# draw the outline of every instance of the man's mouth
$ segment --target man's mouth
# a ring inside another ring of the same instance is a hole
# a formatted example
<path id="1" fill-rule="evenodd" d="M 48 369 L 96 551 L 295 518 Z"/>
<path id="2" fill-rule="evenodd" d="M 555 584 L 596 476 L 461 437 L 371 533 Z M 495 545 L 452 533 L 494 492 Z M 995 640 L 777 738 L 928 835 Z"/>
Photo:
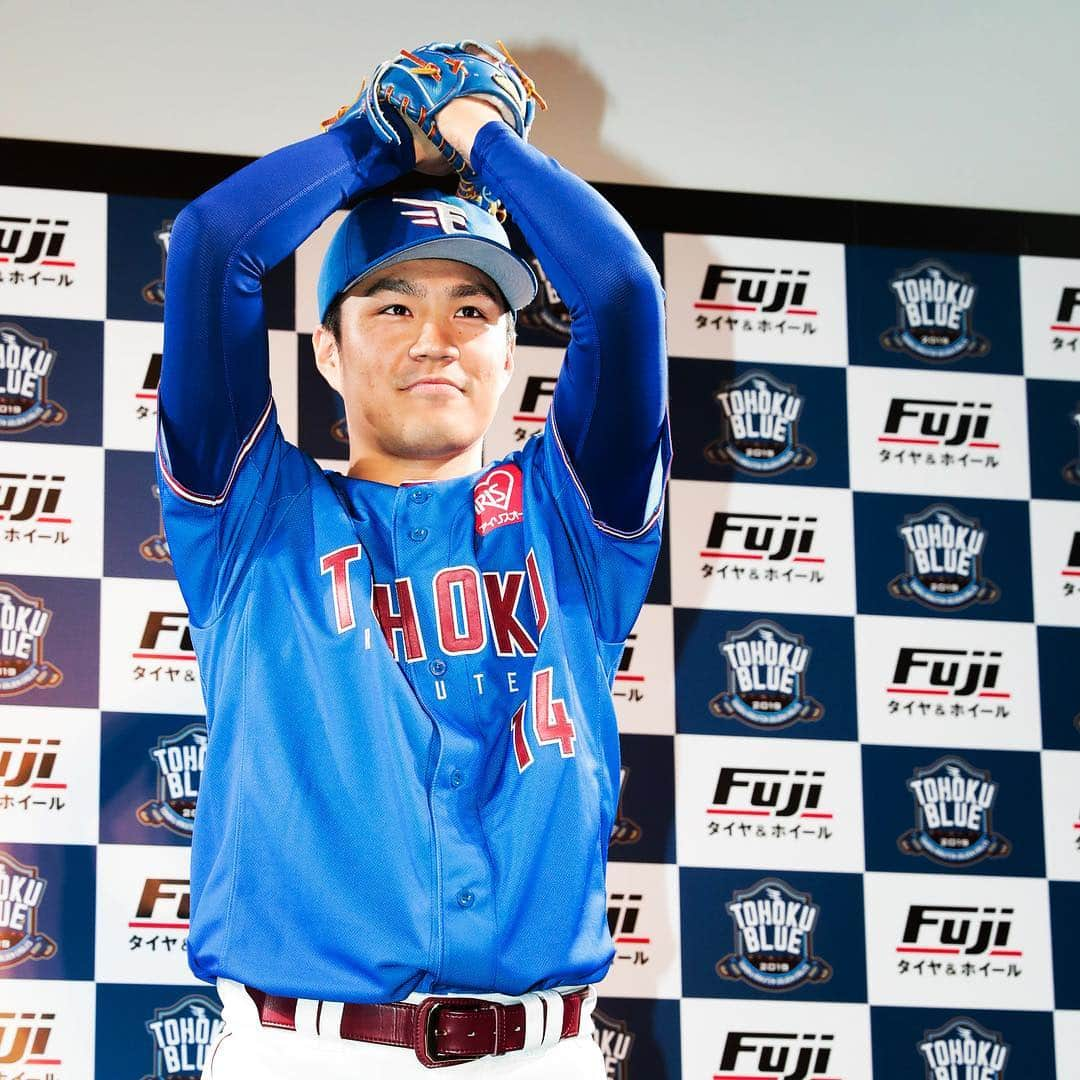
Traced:
<path id="1" fill-rule="evenodd" d="M 455 393 L 463 393 L 462 388 L 450 380 L 439 378 L 428 378 L 415 381 L 403 388 L 409 392 L 444 394 Z"/>

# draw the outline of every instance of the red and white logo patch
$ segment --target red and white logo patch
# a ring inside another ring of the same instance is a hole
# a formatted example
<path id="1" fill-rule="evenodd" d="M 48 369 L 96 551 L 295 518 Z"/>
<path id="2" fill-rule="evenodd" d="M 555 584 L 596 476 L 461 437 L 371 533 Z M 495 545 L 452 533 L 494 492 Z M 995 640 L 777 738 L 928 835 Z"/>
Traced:
<path id="1" fill-rule="evenodd" d="M 481 535 L 486 535 L 493 530 L 506 525 L 518 523 L 523 520 L 522 499 L 522 473 L 518 466 L 512 464 L 494 469 L 478 482 L 474 489 L 475 529 Z"/>

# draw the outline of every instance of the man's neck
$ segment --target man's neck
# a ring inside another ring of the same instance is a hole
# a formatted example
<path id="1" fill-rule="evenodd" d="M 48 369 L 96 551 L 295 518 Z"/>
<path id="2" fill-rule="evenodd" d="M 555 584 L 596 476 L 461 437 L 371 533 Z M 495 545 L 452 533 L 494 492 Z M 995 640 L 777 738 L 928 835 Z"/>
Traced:
<path id="1" fill-rule="evenodd" d="M 355 451 L 351 448 L 347 476 L 395 486 L 410 482 L 426 482 L 446 480 L 465 476 L 478 471 L 483 467 L 482 452 L 482 441 L 463 452 L 446 457 L 409 459 L 368 451 Z"/>

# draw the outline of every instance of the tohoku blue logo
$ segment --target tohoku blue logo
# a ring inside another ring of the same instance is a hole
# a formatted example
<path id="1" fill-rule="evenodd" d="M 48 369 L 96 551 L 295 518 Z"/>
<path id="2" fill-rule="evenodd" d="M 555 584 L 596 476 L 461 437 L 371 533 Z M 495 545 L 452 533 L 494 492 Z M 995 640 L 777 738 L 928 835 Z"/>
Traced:
<path id="1" fill-rule="evenodd" d="M 1000 1033 L 986 1030 L 968 1017 L 956 1017 L 937 1030 L 925 1032 L 922 1040 L 916 1046 L 925 1063 L 925 1080 L 1002 1080 L 1010 1050 Z"/>
<path id="2" fill-rule="evenodd" d="M 219 1005 L 202 995 L 192 993 L 173 1005 L 154 1010 L 153 1018 L 144 1024 L 153 1042 L 153 1072 L 142 1080 L 199 1080 L 207 1066 L 208 1051 L 221 1033 L 224 1025 Z"/>
<path id="3" fill-rule="evenodd" d="M 593 1013 L 594 1027 L 594 1040 L 604 1054 L 606 1069 L 604 1076 L 613 1080 L 630 1080 L 630 1058 L 635 1036 L 624 1019 L 613 1019 L 594 1007 Z"/>
<path id="4" fill-rule="evenodd" d="M 801 894 L 778 878 L 765 878 L 746 890 L 735 891 L 726 909 L 732 920 L 734 932 L 734 951 L 716 963 L 716 973 L 725 978 L 738 979 L 761 989 L 773 991 L 791 990 L 807 982 L 825 982 L 831 977 L 832 969 L 826 961 L 813 955 L 813 934 L 821 910 L 809 894 Z"/>
<path id="5" fill-rule="evenodd" d="M 733 717 L 755 728 L 769 730 L 780 730 L 800 721 L 808 722 L 819 720 L 824 713 L 822 705 L 806 693 L 805 676 L 811 653 L 802 636 L 789 632 L 771 620 L 760 619 L 739 631 L 729 632 L 719 649 L 728 666 L 728 689 L 710 700 L 709 711 L 718 718 Z"/>
<path id="6" fill-rule="evenodd" d="M 34 689 L 55 687 L 63 681 L 63 672 L 45 658 L 44 641 L 53 617 L 52 610 L 44 606 L 43 598 L 29 596 L 11 582 L 0 582 L 0 697 L 18 694 Z"/>
<path id="7" fill-rule="evenodd" d="M 916 768 L 913 776 L 905 783 L 914 801 L 915 827 L 902 835 L 897 842 L 901 852 L 912 855 L 923 855 L 942 865 L 953 867 L 971 865 L 988 857 L 1009 855 L 1011 843 L 1002 836 L 992 832 L 991 811 L 998 792 L 998 785 L 987 771 L 977 769 L 958 756 L 946 755 L 925 768 Z"/>
<path id="8" fill-rule="evenodd" d="M 156 503 L 158 515 L 158 526 L 157 531 L 141 541 L 138 548 L 140 556 L 145 560 L 152 563 L 171 563 L 171 552 L 164 528 L 159 489 L 157 482 L 153 482 L 150 486 L 150 492 Z"/>
<path id="9" fill-rule="evenodd" d="M 27 431 L 39 425 L 49 426 L 63 424 L 67 418 L 67 411 L 60 405 L 48 399 L 48 381 L 59 353 L 50 347 L 47 340 L 33 336 L 21 327 L 12 323 L 0 324 L 0 433 L 15 434 Z"/>
<path id="10" fill-rule="evenodd" d="M 165 298 L 165 283 L 167 259 L 172 230 L 174 224 L 174 220 L 164 220 L 160 228 L 156 230 L 153 235 L 161 250 L 161 277 L 153 280 L 145 284 L 142 289 L 142 298 L 146 303 L 157 306 L 163 305 Z"/>
<path id="11" fill-rule="evenodd" d="M 1075 458 L 1069 462 L 1063 467 L 1062 472 L 1063 477 L 1068 483 L 1080 485 L 1080 458 Z M 1080 405 L 1076 405 L 1070 414 L 1070 419 L 1080 436 Z"/>
<path id="12" fill-rule="evenodd" d="M 888 592 L 898 599 L 913 599 L 933 609 L 956 611 L 978 602 L 993 603 L 1001 596 L 998 586 L 982 576 L 982 556 L 989 535 L 976 518 L 967 518 L 952 507 L 944 504 L 935 504 L 916 514 L 906 516 L 897 531 L 904 544 L 906 571 L 888 584 Z"/>
<path id="13" fill-rule="evenodd" d="M 641 839 L 641 826 L 624 814 L 623 802 L 630 771 L 629 767 L 622 765 L 620 769 L 620 786 L 616 809 L 609 840 L 609 844 L 635 844 Z"/>
<path id="14" fill-rule="evenodd" d="M 47 882 L 39 873 L 37 867 L 24 865 L 9 853 L 0 851 L 0 975 L 28 960 L 48 960 L 56 953 L 56 943 L 46 935 L 38 932 L 37 921 Z"/>
<path id="15" fill-rule="evenodd" d="M 974 331 L 972 317 L 978 289 L 968 276 L 954 272 L 940 260 L 928 259 L 909 269 L 898 272 L 888 283 L 896 298 L 897 325 L 881 334 L 879 343 L 887 350 L 903 352 L 920 360 L 943 362 L 963 357 L 981 357 L 989 352 L 991 342 Z"/>
<path id="16" fill-rule="evenodd" d="M 205 760 L 207 745 L 207 731 L 205 723 L 197 722 L 188 725 L 174 735 L 158 737 L 156 746 L 148 751 L 157 769 L 156 798 L 141 805 L 135 813 L 142 826 L 163 827 L 177 835 L 190 838 L 193 832 L 197 801 Z"/>
<path id="17" fill-rule="evenodd" d="M 813 450 L 798 444 L 798 421 L 804 406 L 804 398 L 798 394 L 797 387 L 783 384 L 765 372 L 753 371 L 714 393 L 713 397 L 723 411 L 727 426 L 727 436 L 707 444 L 704 452 L 707 460 L 714 464 L 730 464 L 742 471 L 756 475 L 778 474 L 792 467 L 812 467 L 817 460 Z"/>

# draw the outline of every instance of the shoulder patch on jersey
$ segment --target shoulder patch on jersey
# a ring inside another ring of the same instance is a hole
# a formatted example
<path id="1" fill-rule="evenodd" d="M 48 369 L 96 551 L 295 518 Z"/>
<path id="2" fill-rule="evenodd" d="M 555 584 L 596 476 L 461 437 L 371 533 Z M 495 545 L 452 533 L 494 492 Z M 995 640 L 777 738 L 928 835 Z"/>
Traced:
<path id="1" fill-rule="evenodd" d="M 496 467 L 484 476 L 474 487 L 475 531 L 483 536 L 502 526 L 523 522 L 522 474 L 520 469 L 515 463 Z"/>

